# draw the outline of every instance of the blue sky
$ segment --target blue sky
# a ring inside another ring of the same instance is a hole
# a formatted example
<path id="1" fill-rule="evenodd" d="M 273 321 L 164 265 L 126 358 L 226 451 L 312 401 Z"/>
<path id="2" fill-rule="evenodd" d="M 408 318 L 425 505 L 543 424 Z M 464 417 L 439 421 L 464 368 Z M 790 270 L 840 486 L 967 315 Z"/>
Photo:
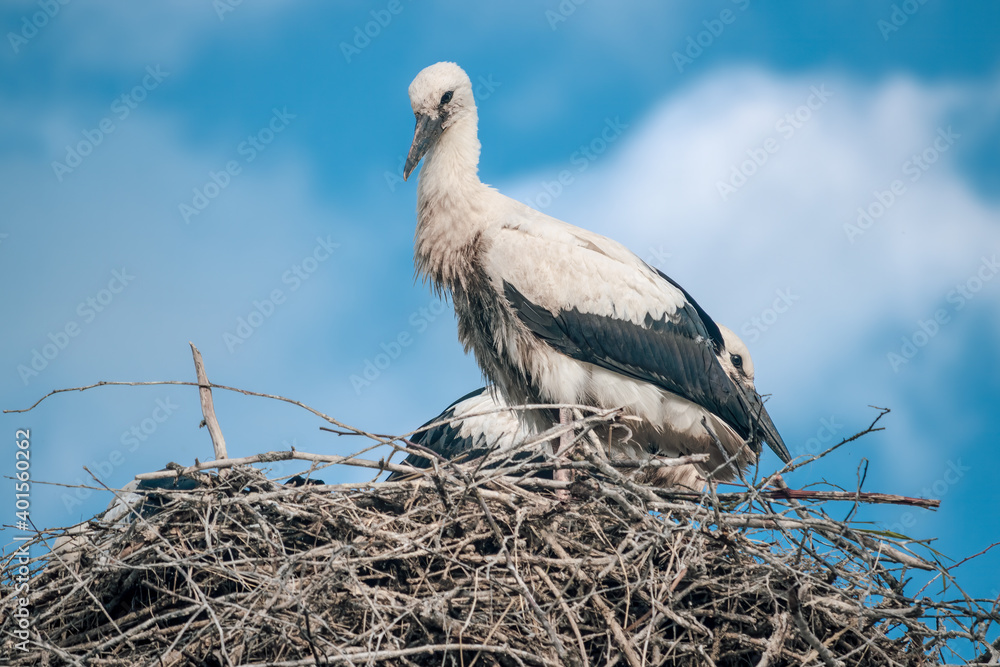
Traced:
<path id="1" fill-rule="evenodd" d="M 7 2 L 0 13 L 5 36 L 0 49 L 0 268 L 6 324 L 0 331 L 0 405 L 23 408 L 50 390 L 106 380 L 193 380 L 188 340 L 199 345 L 214 382 L 296 398 L 350 424 L 380 432 L 407 432 L 480 383 L 479 370 L 457 343 L 452 311 L 412 277 L 415 185 L 398 177 L 414 129 L 405 89 L 419 69 L 440 60 L 458 61 L 475 83 L 480 110 L 483 180 L 562 219 L 616 238 L 682 283 L 717 320 L 738 331 L 753 352 L 759 389 L 793 454 L 805 454 L 865 427 L 876 413 L 869 405 L 890 407 L 885 429 L 789 476 L 793 487 L 826 481 L 853 489 L 863 460 L 869 461 L 865 489 L 942 498 L 938 513 L 883 507 L 865 510 L 861 517 L 925 540 L 956 560 L 985 548 L 1000 535 L 997 482 L 1000 387 L 1000 187 L 1000 5 L 991 2 L 693 3 L 542 3 L 374 2 L 237 4 L 208 0 L 166 3 Z M 53 397 L 27 415 L 3 415 L 5 470 L 13 470 L 15 429 L 31 428 L 32 478 L 56 484 L 92 483 L 84 465 L 113 487 L 139 473 L 210 454 L 196 395 L 190 388 L 104 388 Z M 287 405 L 215 392 L 217 412 L 233 456 L 288 447 L 327 453 L 351 452 L 361 443 L 318 431 L 318 419 Z M 36 484 L 31 515 L 39 527 L 70 525 L 102 509 L 108 496 Z M 996 597 L 1000 553 L 992 552 L 955 570 L 973 595 Z M 327 481 L 361 480 L 358 470 L 325 471 Z M 368 362 L 385 366 L 361 383 Z"/>

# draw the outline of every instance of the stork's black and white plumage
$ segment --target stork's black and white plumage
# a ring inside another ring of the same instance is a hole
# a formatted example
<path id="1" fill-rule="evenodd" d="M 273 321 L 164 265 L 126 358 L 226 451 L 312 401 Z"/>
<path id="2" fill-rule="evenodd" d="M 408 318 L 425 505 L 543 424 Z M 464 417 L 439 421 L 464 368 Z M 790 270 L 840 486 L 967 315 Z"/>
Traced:
<path id="1" fill-rule="evenodd" d="M 791 459 L 757 393 L 734 382 L 718 358 L 726 347 L 721 330 L 685 290 L 615 241 L 552 218 L 502 194 L 482 183 L 478 176 L 477 114 L 470 79 L 455 63 L 439 63 L 420 71 L 408 91 L 417 126 L 403 173 L 407 178 L 420 160 L 424 162 L 418 185 L 415 260 L 418 273 L 431 281 L 436 290 L 451 294 L 458 319 L 459 338 L 508 404 L 543 403 L 586 404 L 609 408 L 622 407 L 643 421 L 633 438 L 657 455 L 670 456 L 717 451 L 716 437 L 726 451 L 739 452 L 745 441 L 766 442 L 784 462 Z M 543 414 L 523 412 L 527 425 L 540 431 L 551 424 Z"/>
<path id="2" fill-rule="evenodd" d="M 497 393 L 484 387 L 468 393 L 449 405 L 442 413 L 423 424 L 409 440 L 413 443 L 429 450 L 450 461 L 463 462 L 473 460 L 500 449 L 511 449 L 525 441 L 532 433 Z M 427 468 L 431 466 L 430 460 L 426 457 L 410 453 L 403 462 L 417 468 Z M 394 472 L 388 477 L 389 481 L 404 478 L 406 473 Z"/>
<path id="3" fill-rule="evenodd" d="M 534 434 L 497 392 L 484 387 L 467 394 L 450 405 L 439 415 L 425 423 L 410 440 L 449 460 L 462 462 L 474 460 L 496 451 L 514 450 Z M 639 480 L 663 486 L 686 488 L 697 491 L 701 489 L 708 475 L 717 481 L 728 481 L 757 460 L 757 452 L 742 442 L 737 450 L 718 451 L 717 447 L 712 451 L 710 461 L 702 466 L 687 465 L 669 468 L 652 468 Z M 744 343 L 729 328 L 719 325 L 725 344 L 723 352 L 718 355 L 720 363 L 733 381 L 745 391 L 755 393 L 753 361 Z M 596 428 L 599 441 L 614 444 L 618 454 L 635 458 L 658 455 L 658 444 L 640 441 L 631 429 Z M 430 461 L 425 457 L 412 453 L 403 462 L 418 468 L 430 467 Z M 700 442 L 687 443 L 685 450 L 700 451 Z M 388 478 L 392 480 L 404 478 L 406 473 L 394 473 Z"/>

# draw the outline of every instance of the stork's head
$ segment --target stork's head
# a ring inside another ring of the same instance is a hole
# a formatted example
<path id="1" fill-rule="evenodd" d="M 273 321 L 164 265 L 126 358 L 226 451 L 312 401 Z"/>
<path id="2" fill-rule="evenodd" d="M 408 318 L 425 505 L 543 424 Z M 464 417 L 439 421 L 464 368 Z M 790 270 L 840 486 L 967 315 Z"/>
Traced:
<path id="1" fill-rule="evenodd" d="M 436 145 L 443 133 L 457 121 L 468 116 L 475 117 L 476 109 L 471 82 L 467 74 L 456 63 L 441 62 L 423 69 L 409 86 L 409 97 L 416 119 L 415 135 L 404 167 L 403 176 L 406 180 L 422 157 Z"/>
<path id="2" fill-rule="evenodd" d="M 735 333 L 723 325 L 718 325 L 723 338 L 724 349 L 719 358 L 721 364 L 742 395 L 753 415 L 753 419 L 756 423 L 757 437 L 766 442 L 785 464 L 791 460 L 791 456 L 770 417 L 754 385 L 754 366 L 747 347 Z"/>
<path id="3" fill-rule="evenodd" d="M 727 373 L 734 381 L 744 385 L 753 386 L 754 376 L 754 366 L 748 349 L 741 339 L 731 330 L 723 325 L 718 325 L 723 338 L 724 350 L 719 356 L 721 364 Z"/>

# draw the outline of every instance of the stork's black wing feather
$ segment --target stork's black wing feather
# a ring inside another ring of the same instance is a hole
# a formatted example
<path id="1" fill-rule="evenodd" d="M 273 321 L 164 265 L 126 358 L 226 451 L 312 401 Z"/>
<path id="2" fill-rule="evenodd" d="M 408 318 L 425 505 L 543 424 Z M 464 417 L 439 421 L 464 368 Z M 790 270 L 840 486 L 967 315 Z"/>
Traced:
<path id="1" fill-rule="evenodd" d="M 460 457 L 470 459 L 484 456 L 488 451 L 483 447 L 476 447 L 473 437 L 462 436 L 460 432 L 461 421 L 453 421 L 419 431 L 409 438 L 411 442 L 424 447 L 449 460 L 455 460 Z M 452 419 L 455 415 L 455 406 L 488 390 L 484 387 L 468 393 L 452 403 L 439 415 L 424 423 L 420 428 L 422 429 L 436 422 Z M 402 462 L 417 468 L 428 468 L 432 465 L 428 458 L 410 453 Z M 394 472 L 386 479 L 390 481 L 404 477 L 405 473 Z"/>
<path id="2" fill-rule="evenodd" d="M 684 288 L 671 278 L 655 267 L 650 267 L 662 278 L 676 288 L 681 291 L 686 300 L 688 305 L 697 313 L 709 336 L 717 353 L 721 353 L 724 348 L 724 342 L 721 331 L 718 326 L 714 321 L 702 308 L 697 302 Z"/>
<path id="3" fill-rule="evenodd" d="M 752 416 L 749 407 L 716 358 L 716 345 L 720 350 L 722 337 L 718 327 L 690 297 L 675 319 L 655 319 L 649 314 L 641 325 L 607 316 L 579 312 L 576 308 L 554 313 L 529 301 L 516 287 L 505 281 L 504 290 L 506 298 L 527 328 L 553 348 L 577 360 L 593 364 L 654 385 L 691 401 L 719 416 L 743 438 L 749 437 Z"/>

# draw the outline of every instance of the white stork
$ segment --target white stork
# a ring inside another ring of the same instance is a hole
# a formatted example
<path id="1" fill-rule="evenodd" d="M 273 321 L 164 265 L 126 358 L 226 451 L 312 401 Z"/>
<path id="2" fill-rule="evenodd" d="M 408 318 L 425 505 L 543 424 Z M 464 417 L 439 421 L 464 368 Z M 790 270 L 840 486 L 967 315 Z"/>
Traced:
<path id="1" fill-rule="evenodd" d="M 467 394 L 450 405 L 439 415 L 422 425 L 409 440 L 449 460 L 468 461 L 482 457 L 493 451 L 514 449 L 533 434 L 499 394 L 486 386 Z M 699 466 L 688 465 L 669 468 L 653 468 L 639 480 L 665 487 L 683 487 L 696 491 L 700 491 L 709 475 L 716 481 L 729 481 L 757 461 L 757 452 L 741 442 L 738 450 L 720 451 L 717 446 L 711 450 L 709 461 Z M 718 356 L 719 361 L 729 377 L 746 392 L 755 394 L 753 361 L 744 343 L 727 327 L 718 325 L 726 345 Z M 596 429 L 600 442 L 613 442 L 618 454 L 636 459 L 658 453 L 658 444 L 639 441 L 630 429 Z M 430 467 L 429 458 L 411 453 L 403 462 L 418 468 Z M 680 441 L 678 455 L 701 452 L 701 441 L 686 442 Z M 406 477 L 405 473 L 396 472 L 389 476 L 390 481 Z"/>
<path id="2" fill-rule="evenodd" d="M 457 64 L 444 62 L 422 69 L 408 89 L 416 121 L 415 135 L 403 170 L 406 179 L 423 158 L 418 187 L 415 262 L 418 274 L 430 280 L 436 292 L 450 292 L 457 315 L 459 337 L 508 404 L 545 403 L 586 404 L 608 408 L 622 407 L 643 421 L 635 439 L 660 456 L 715 451 L 717 438 L 725 450 L 736 452 L 749 440 L 755 448 L 764 441 L 786 462 L 791 458 L 757 393 L 733 382 L 718 359 L 726 345 L 719 327 L 681 286 L 615 241 L 547 216 L 482 184 L 478 176 L 478 118 L 470 79 Z M 524 411 L 524 419 L 538 432 L 552 424 L 545 415 Z"/>

